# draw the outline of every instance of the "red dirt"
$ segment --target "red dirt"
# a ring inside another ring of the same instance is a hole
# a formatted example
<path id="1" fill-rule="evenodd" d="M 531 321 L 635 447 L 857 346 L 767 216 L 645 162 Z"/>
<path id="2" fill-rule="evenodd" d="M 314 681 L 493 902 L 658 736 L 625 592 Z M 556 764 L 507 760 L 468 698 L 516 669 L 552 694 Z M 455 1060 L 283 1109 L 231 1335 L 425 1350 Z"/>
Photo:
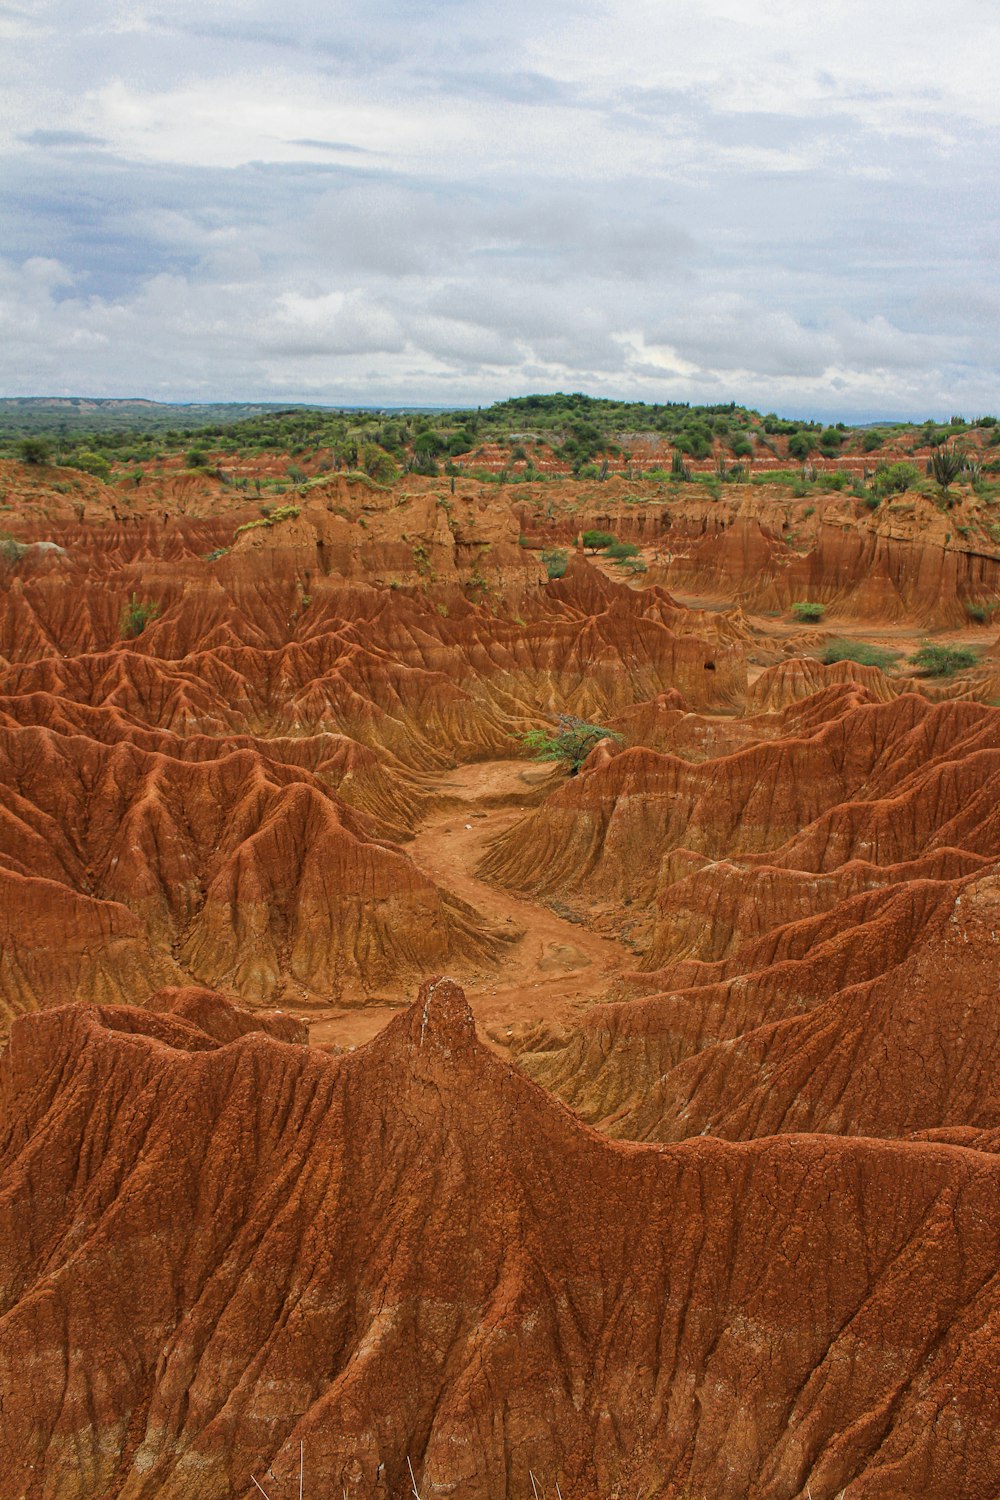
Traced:
<path id="1" fill-rule="evenodd" d="M 0 1070 L 0 1487 L 25 1500 L 218 1500 L 293 1493 L 301 1439 L 315 1494 L 403 1497 L 411 1458 L 421 1495 L 529 1495 L 529 1469 L 549 1495 L 715 1500 L 979 1500 L 997 1494 L 1000 1051 L 1000 642 L 971 670 L 943 683 L 910 677 L 903 659 L 926 637 L 992 646 L 967 611 L 998 602 L 1000 555 L 972 495 L 948 514 L 917 496 L 872 515 L 843 493 L 806 507 L 775 488 L 727 486 L 719 500 L 624 481 L 510 489 L 409 479 L 393 492 L 331 476 L 294 499 L 299 514 L 268 526 L 249 500 L 207 476 L 171 475 L 122 492 L 78 475 L 70 494 L 7 464 L 5 530 L 37 548 L 0 564 L 0 1024 L 10 1036 Z M 526 759 L 518 736 L 561 712 L 610 728 L 577 777 Z M 626 579 L 608 562 L 572 556 L 564 579 L 547 583 L 539 552 L 595 526 L 637 541 L 648 571 Z M 896 673 L 816 660 L 833 634 L 884 643 L 903 653 Z M 158 609 L 134 639 L 121 633 L 132 596 Z M 803 627 L 786 613 L 799 598 L 826 604 L 822 623 Z"/>
<path id="2" fill-rule="evenodd" d="M 172 1496 L 252 1495 L 252 1474 L 290 1495 L 304 1444 L 311 1492 L 402 1496 L 411 1458 L 421 1493 L 499 1497 L 526 1492 L 529 1471 L 568 1494 L 712 1495 L 717 1500 L 851 1493 L 872 1500 L 916 1494 L 978 1500 L 1000 1484 L 995 1442 L 998 1157 L 976 1149 L 787 1136 L 749 1147 L 705 1140 L 668 1148 L 611 1144 L 589 1131 L 534 1085 L 478 1045 L 461 990 L 443 979 L 356 1056 L 340 1060 L 253 1034 L 228 1045 L 140 1012 L 64 1010 L 17 1022 L 3 1067 L 0 1144 L 3 1405 L 0 1456 L 10 1494 Z"/>

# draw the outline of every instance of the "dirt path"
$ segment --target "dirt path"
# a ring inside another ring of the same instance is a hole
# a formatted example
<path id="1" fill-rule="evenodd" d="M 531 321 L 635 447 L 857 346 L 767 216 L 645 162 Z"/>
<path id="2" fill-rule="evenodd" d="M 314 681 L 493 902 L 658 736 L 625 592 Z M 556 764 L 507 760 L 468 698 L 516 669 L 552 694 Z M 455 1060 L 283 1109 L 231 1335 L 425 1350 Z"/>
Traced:
<path id="1" fill-rule="evenodd" d="M 460 898 L 493 923 L 523 934 L 504 949 L 495 967 L 453 968 L 453 976 L 465 985 L 481 1032 L 500 1044 L 514 1029 L 540 1021 L 564 1025 L 596 1002 L 605 999 L 613 975 L 634 966 L 636 957 L 628 948 L 557 915 L 549 907 L 478 879 L 474 870 L 490 840 L 517 821 L 555 784 L 549 769 L 532 760 L 477 763 L 458 768 L 441 779 L 434 788 L 437 804 L 405 851 L 436 885 Z M 354 1046 L 376 1034 L 399 1007 L 378 1001 L 317 1019 L 310 1027 L 311 1041 Z"/>

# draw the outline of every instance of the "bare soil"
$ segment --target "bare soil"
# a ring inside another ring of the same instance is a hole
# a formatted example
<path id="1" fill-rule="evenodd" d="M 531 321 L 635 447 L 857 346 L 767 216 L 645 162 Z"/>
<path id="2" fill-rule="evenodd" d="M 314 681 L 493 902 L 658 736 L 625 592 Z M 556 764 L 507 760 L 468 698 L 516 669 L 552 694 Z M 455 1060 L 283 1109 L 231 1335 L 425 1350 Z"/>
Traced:
<path id="1" fill-rule="evenodd" d="M 459 767 L 430 785 L 435 797 L 434 808 L 406 850 L 417 866 L 442 889 L 464 901 L 495 924 L 518 934 L 495 966 L 457 970 L 453 976 L 468 986 L 468 998 L 482 1034 L 501 1045 L 523 1026 L 541 1022 L 563 1026 L 606 997 L 614 975 L 635 965 L 635 957 L 626 944 L 598 934 L 541 903 L 479 880 L 474 871 L 489 842 L 512 825 L 562 779 L 559 771 L 532 760 L 480 762 Z M 310 1042 L 354 1047 L 374 1036 L 406 999 L 394 1003 L 371 1001 L 362 1007 L 338 1008 L 311 1022 Z"/>

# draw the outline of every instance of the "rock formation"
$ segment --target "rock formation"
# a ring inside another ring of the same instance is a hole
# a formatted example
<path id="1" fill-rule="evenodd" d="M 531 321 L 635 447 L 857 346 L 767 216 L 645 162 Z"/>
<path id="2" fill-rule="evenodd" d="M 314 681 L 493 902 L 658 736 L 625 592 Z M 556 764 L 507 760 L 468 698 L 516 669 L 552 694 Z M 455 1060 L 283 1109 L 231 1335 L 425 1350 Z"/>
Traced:
<path id="1" fill-rule="evenodd" d="M 667 1147 L 608 1143 L 479 1044 L 461 990 L 439 979 L 371 1045 L 342 1060 L 251 1032 L 228 1044 L 164 1014 L 78 1007 L 19 1019 L 3 1062 L 0 1137 L 2 1461 L 9 1493 L 41 1497 L 247 1497 L 260 1477 L 272 1494 L 291 1494 L 304 1444 L 310 1493 L 403 1496 L 412 1464 L 421 1495 L 530 1493 L 529 1470 L 548 1492 L 601 1494 L 832 1499 L 846 1488 L 865 1500 L 920 1494 L 975 1500 L 998 1487 L 995 1282 L 1000 1266 L 997 1155 L 977 1147 L 788 1135 L 748 1146 L 704 1139 Z"/>

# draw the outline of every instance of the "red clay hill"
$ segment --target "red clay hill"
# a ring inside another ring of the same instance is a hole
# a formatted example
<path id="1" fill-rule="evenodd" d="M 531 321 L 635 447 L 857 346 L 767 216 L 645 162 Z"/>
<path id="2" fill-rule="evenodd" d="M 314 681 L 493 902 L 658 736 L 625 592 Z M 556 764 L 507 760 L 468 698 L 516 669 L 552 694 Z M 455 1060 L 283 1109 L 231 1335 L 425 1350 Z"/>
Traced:
<path id="1" fill-rule="evenodd" d="M 309 1496 L 452 1497 L 561 1496 L 568 1500 L 981 1500 L 999 1494 L 1000 1344 L 1000 653 L 990 615 L 1000 596 L 989 492 L 906 492 L 873 509 L 851 490 L 634 481 L 517 483 L 313 476 L 272 507 L 209 470 L 115 483 L 1 464 L 0 483 L 0 1500 L 240 1500 L 294 1496 L 303 1444 Z M 595 726 L 583 764 L 536 764 L 523 739 L 563 714 Z M 928 639 L 951 664 L 936 678 L 913 653 Z M 592 529 L 631 544 L 609 555 L 581 545 Z"/>
<path id="2" fill-rule="evenodd" d="M 369 1046 L 341 1060 L 252 1031 L 225 1045 L 184 1018 L 111 1008 L 67 1008 L 16 1022 L 3 1066 L 0 1123 L 2 1458 L 6 1493 L 29 1496 L 250 1497 L 259 1478 L 271 1494 L 292 1495 L 303 1443 L 312 1494 L 404 1495 L 412 1466 L 421 1495 L 530 1493 L 530 1474 L 550 1493 L 740 1497 L 933 1495 L 975 1500 L 998 1489 L 996 1279 L 1000 1270 L 999 1161 L 988 1143 L 910 1144 L 795 1134 L 744 1145 L 705 1139 L 664 1147 L 609 1143 L 478 1043 L 462 990 L 442 978 Z"/>

